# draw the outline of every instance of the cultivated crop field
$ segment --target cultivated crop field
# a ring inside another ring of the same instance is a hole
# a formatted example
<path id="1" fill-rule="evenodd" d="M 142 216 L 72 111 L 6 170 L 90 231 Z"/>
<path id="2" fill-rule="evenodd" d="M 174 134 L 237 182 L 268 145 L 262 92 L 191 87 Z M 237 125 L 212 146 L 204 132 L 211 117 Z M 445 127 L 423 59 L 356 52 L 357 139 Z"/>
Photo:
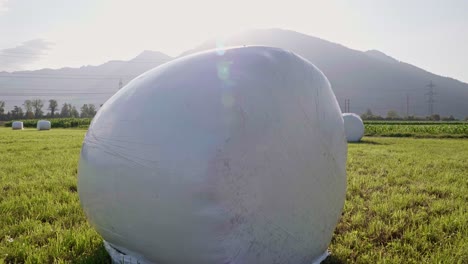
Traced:
<path id="1" fill-rule="evenodd" d="M 368 137 L 361 143 L 349 145 L 348 168 L 348 186 L 347 199 L 341 221 L 338 225 L 330 247 L 332 255 L 327 259 L 326 263 L 468 263 L 468 139 L 427 139 Z M 82 129 L 54 129 L 50 131 L 38 131 L 31 129 L 16 132 L 9 128 L 0 128 L 0 263 L 110 263 L 100 237 L 87 222 L 79 203 L 77 192 L 77 167 L 81 143 L 86 131 Z"/>
<path id="2" fill-rule="evenodd" d="M 379 136 L 402 137 L 415 137 L 438 138 L 468 138 L 468 122 L 430 122 L 418 121 L 414 122 L 402 121 L 366 121 L 365 126 L 366 136 Z"/>

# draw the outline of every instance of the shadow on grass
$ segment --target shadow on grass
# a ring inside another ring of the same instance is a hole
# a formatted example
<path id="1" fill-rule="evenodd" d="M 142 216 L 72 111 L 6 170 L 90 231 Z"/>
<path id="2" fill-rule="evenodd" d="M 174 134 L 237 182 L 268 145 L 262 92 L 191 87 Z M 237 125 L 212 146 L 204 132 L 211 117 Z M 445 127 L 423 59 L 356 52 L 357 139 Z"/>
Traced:
<path id="1" fill-rule="evenodd" d="M 345 260 L 343 260 L 333 255 L 331 255 L 327 257 L 322 263 L 323 264 L 342 264 L 349 263 Z"/>
<path id="2" fill-rule="evenodd" d="M 111 263 L 111 259 L 106 250 L 103 244 L 101 244 L 101 246 L 95 250 L 95 251 L 90 254 L 83 255 L 76 259 L 73 263 L 82 264 L 87 264 L 102 263 L 109 264 Z"/>
<path id="3" fill-rule="evenodd" d="M 389 145 L 389 143 L 383 143 L 370 140 L 366 139 L 362 140 L 358 142 L 348 142 L 348 144 L 354 144 L 358 145 L 362 144 L 367 145 Z"/>
<path id="4" fill-rule="evenodd" d="M 411 138 L 420 139 L 418 138 L 425 139 L 453 139 L 451 138 L 458 139 L 464 139 L 468 138 L 468 134 L 450 134 L 442 133 L 438 134 L 416 133 L 383 133 L 379 134 L 366 134 L 365 136 L 371 137 L 375 137 L 388 138 L 388 137 L 395 138 Z"/>
<path id="5" fill-rule="evenodd" d="M 25 128 L 22 130 L 15 130 L 18 131 L 20 133 L 33 132 L 40 131 L 35 128 Z"/>

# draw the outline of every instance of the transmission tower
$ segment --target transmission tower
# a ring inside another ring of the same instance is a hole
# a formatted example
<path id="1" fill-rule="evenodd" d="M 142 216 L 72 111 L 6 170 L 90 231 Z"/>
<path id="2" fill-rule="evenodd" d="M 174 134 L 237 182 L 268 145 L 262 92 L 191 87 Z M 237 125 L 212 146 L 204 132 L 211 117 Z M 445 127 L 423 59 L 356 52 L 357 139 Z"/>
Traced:
<path id="1" fill-rule="evenodd" d="M 350 99 L 345 99 L 344 113 L 348 113 L 350 112 L 349 108 L 350 110 Z"/>
<path id="2" fill-rule="evenodd" d="M 406 117 L 409 117 L 409 107 L 410 103 L 409 99 L 409 95 L 407 92 L 406 97 Z"/>
<path id="3" fill-rule="evenodd" d="M 434 104 L 435 102 L 434 97 L 436 94 L 434 90 L 435 86 L 431 80 L 430 83 L 425 87 L 428 87 L 428 91 L 426 94 L 428 97 L 428 108 L 429 114 L 431 117 L 434 113 Z"/>

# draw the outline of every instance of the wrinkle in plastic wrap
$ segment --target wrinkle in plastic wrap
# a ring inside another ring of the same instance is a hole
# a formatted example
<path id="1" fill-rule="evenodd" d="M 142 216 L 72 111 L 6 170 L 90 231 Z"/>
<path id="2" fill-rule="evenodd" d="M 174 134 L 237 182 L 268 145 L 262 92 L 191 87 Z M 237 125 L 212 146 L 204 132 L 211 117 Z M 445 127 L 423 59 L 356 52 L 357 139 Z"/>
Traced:
<path id="1" fill-rule="evenodd" d="M 290 52 L 270 47 L 245 47 L 228 49 L 223 53 L 211 51 L 184 57 L 165 64 L 139 76 L 106 102 L 94 119 L 85 138 L 81 154 L 78 189 L 82 205 L 89 220 L 105 240 L 108 252 L 151 263 L 312 263 L 326 258 L 327 248 L 344 204 L 346 184 L 345 166 L 347 149 L 341 112 L 327 78 L 313 64 Z"/>

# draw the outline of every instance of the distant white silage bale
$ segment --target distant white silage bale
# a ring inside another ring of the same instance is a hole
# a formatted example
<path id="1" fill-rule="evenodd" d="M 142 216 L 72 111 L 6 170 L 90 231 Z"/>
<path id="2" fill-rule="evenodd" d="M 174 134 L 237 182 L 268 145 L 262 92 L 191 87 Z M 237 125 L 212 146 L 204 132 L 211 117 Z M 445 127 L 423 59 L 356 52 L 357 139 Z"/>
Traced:
<path id="1" fill-rule="evenodd" d="M 346 137 L 348 142 L 359 142 L 363 136 L 364 134 L 364 125 L 362 120 L 359 115 L 352 113 L 346 113 L 344 114 L 343 115 L 344 122 L 344 126 Z"/>
<path id="2" fill-rule="evenodd" d="M 51 128 L 51 122 L 46 120 L 39 120 L 37 124 L 37 130 L 50 130 Z"/>
<path id="3" fill-rule="evenodd" d="M 19 121 L 14 121 L 12 124 L 12 129 L 15 130 L 22 130 L 23 128 L 23 122 Z"/>

